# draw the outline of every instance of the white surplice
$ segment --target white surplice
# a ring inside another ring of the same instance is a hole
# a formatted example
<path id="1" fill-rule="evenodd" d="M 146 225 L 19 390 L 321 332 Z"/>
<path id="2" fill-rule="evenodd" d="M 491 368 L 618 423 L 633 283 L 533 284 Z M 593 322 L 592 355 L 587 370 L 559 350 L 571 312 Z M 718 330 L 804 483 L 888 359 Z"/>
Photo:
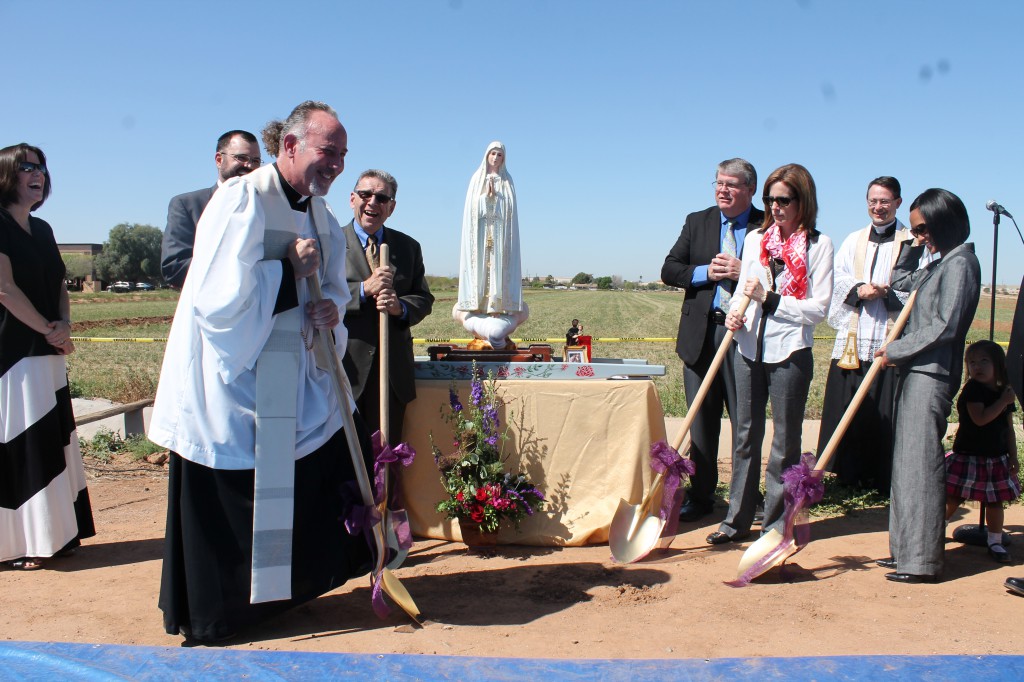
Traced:
<path id="1" fill-rule="evenodd" d="M 226 182 L 213 196 L 199 222 L 192 266 L 183 287 L 168 340 L 148 438 L 191 461 L 216 469 L 254 469 L 256 442 L 256 363 L 272 331 L 276 317 L 273 313 L 284 268 L 279 260 L 264 260 L 264 241 L 267 230 L 294 232 L 295 236 L 314 236 L 310 217 L 316 207 L 326 215 L 330 231 L 321 230 L 322 254 L 329 254 L 320 267 L 323 294 L 344 310 L 350 296 L 345 276 L 345 239 L 335 216 L 320 196 L 309 199 L 321 207 L 310 206 L 308 213 L 289 210 L 293 220 L 290 224 L 267 226 L 266 201 L 286 201 L 274 165 Z M 300 459 L 318 448 L 343 426 L 329 374 L 317 367 L 311 350 L 299 353 L 299 382 L 296 396 L 295 459 Z M 301 322 L 311 343 L 313 331 L 303 311 L 309 296 L 304 280 L 297 284 Z M 341 323 L 334 330 L 336 348 L 343 357 L 348 335 Z"/>

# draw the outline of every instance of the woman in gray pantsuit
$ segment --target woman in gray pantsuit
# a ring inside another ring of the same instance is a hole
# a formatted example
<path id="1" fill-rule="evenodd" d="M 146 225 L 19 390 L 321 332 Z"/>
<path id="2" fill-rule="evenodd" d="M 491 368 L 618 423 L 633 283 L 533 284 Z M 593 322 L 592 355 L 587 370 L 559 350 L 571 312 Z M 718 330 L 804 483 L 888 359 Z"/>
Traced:
<path id="1" fill-rule="evenodd" d="M 814 327 L 827 316 L 833 288 L 833 246 L 831 240 L 816 229 L 817 202 L 814 181 L 805 167 L 791 163 L 774 171 L 765 181 L 763 198 L 766 214 L 763 228 L 747 232 L 739 280 L 751 302 L 744 317 L 738 312 L 740 296 L 734 296 L 724 325 L 734 332 L 738 351 L 734 366 L 737 400 L 735 423 L 736 432 L 728 513 L 718 530 L 706 537 L 709 544 L 718 545 L 747 538 L 757 505 L 767 404 L 771 402 L 774 432 L 766 475 L 765 505 L 762 532 L 784 529 L 784 501 L 781 473 L 800 459 L 803 415 L 813 372 L 812 344 Z"/>
<path id="2" fill-rule="evenodd" d="M 976 312 L 980 293 L 980 267 L 972 244 L 965 243 L 970 233 L 969 220 L 965 206 L 957 196 L 943 189 L 929 189 L 916 198 L 910 208 L 910 225 L 917 245 L 903 249 L 893 272 L 892 287 L 897 290 L 919 292 L 902 336 L 876 352 L 890 365 L 898 367 L 890 524 L 890 558 L 877 561 L 880 566 L 896 569 L 885 578 L 902 583 L 936 582 L 943 568 L 945 475 L 943 442 L 954 396 L 960 387 L 966 335 Z M 917 270 L 922 250 L 941 254 L 942 259 Z"/>

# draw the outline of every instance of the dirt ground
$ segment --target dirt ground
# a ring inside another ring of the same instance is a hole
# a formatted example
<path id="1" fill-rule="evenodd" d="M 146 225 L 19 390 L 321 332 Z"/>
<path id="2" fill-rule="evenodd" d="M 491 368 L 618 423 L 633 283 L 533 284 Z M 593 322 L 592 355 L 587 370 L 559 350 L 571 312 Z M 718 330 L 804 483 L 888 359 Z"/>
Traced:
<path id="1" fill-rule="evenodd" d="M 368 578 L 360 578 L 327 595 L 249 630 L 227 646 L 243 649 L 563 658 L 688 658 L 868 654 L 1023 654 L 1024 638 L 1018 624 L 1024 601 L 1001 588 L 1006 577 L 1024 575 L 1022 565 L 999 566 L 981 549 L 948 541 L 944 579 L 940 584 L 905 586 L 887 582 L 873 560 L 887 555 L 887 509 L 872 509 L 842 518 L 815 520 L 811 527 L 812 542 L 792 560 L 784 577 L 775 570 L 744 589 L 723 584 L 734 576 L 743 545 L 711 548 L 703 541 L 726 511 L 721 504 L 714 515 L 698 524 L 684 524 L 670 548 L 629 567 L 613 564 L 607 545 L 578 548 L 500 547 L 493 556 L 470 555 L 462 544 L 428 540 L 417 542 L 405 565 L 396 572 L 428 620 L 424 628 L 414 628 L 397 610 L 386 620 L 378 620 L 371 610 Z M 90 489 L 98 532 L 73 557 L 51 561 L 46 569 L 34 572 L 0 571 L 0 632 L 5 639 L 178 646 L 182 639 L 164 634 L 157 602 L 166 498 L 166 478 L 159 466 L 114 464 L 124 472 L 90 470 Z M 1014 505 L 1007 512 L 1007 527 L 1017 538 L 1024 529 L 1024 506 Z M 977 510 L 964 509 L 952 525 L 977 521 Z M 1024 547 L 1012 547 L 1023 559 Z"/>

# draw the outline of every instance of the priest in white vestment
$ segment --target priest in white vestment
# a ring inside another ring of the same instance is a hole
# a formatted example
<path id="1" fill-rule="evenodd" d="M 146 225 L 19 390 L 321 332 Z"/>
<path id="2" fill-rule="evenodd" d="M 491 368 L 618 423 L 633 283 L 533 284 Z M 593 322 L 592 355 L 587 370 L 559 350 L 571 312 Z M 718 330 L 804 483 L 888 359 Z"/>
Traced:
<path id="1" fill-rule="evenodd" d="M 484 339 L 495 349 L 501 349 L 511 344 L 509 336 L 528 316 L 528 308 L 523 300 L 517 205 L 514 183 L 506 168 L 505 146 L 496 140 L 488 145 L 482 163 L 469 182 L 463 216 L 458 299 L 453 309 L 453 317 L 477 338 Z"/>
<path id="2" fill-rule="evenodd" d="M 318 102 L 304 102 L 283 122 L 269 123 L 263 139 L 278 162 L 224 183 L 215 194 L 200 219 L 191 270 L 182 290 L 168 342 L 149 431 L 149 439 L 172 450 L 164 565 L 159 603 L 167 632 L 201 642 L 225 640 L 266 616 L 325 593 L 369 569 L 370 550 L 363 536 L 347 534 L 343 523 L 352 507 L 360 503 L 344 435 L 338 397 L 326 368 L 318 366 L 313 344 L 316 329 L 333 329 L 336 350 L 343 355 L 348 337 L 338 315 L 349 300 L 345 269 L 346 244 L 337 219 L 322 197 L 343 169 L 348 137 L 332 108 Z M 321 279 L 324 299 L 313 305 L 306 278 L 314 274 Z"/>
<path id="3" fill-rule="evenodd" d="M 817 453 L 823 451 L 873 360 L 909 294 L 892 290 L 890 284 L 893 270 L 902 245 L 912 238 L 910 232 L 895 216 L 902 201 L 900 184 L 895 177 L 883 176 L 871 181 L 867 193 L 867 206 L 871 224 L 849 235 L 836 252 L 834 267 L 834 289 L 828 322 L 837 331 L 826 385 Z M 878 376 L 832 458 L 831 469 L 845 486 L 875 490 L 888 498 L 891 478 L 894 371 L 885 371 Z"/>

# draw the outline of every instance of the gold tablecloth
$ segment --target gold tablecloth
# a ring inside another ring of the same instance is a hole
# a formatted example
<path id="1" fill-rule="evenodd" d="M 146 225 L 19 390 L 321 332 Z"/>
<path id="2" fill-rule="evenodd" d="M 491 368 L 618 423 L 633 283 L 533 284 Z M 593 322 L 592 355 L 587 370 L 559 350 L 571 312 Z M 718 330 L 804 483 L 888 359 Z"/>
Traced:
<path id="1" fill-rule="evenodd" d="M 664 413 L 653 382 L 642 379 L 593 381 L 499 380 L 498 389 L 507 404 L 500 414 L 502 428 L 511 416 L 510 436 L 504 446 L 508 469 L 523 468 L 548 500 L 543 511 L 525 519 L 517 532 L 512 526 L 502 529 L 498 538 L 501 543 L 546 546 L 576 546 L 606 542 L 610 522 L 621 498 L 638 503 L 651 480 L 649 453 L 652 442 L 665 439 Z M 418 452 L 413 464 L 401 473 L 401 487 L 413 534 L 422 537 L 462 541 L 457 521 L 445 520 L 433 509 L 444 493 L 430 447 L 429 433 L 440 448 L 451 447 L 452 431 L 442 418 L 440 409 L 448 404 L 449 381 L 417 381 L 417 399 L 408 405 L 404 425 L 404 439 Z M 469 381 L 459 381 L 456 388 L 464 405 L 469 399 Z"/>

